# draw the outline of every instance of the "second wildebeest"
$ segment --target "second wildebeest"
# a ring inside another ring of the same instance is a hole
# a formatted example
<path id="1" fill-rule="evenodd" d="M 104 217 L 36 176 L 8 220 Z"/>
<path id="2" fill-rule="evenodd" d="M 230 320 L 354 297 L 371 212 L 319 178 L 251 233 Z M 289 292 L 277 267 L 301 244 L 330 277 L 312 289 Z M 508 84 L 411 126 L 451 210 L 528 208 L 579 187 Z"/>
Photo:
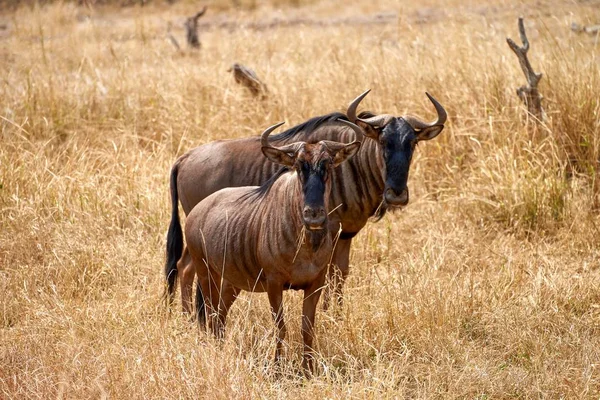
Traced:
<path id="1" fill-rule="evenodd" d="M 445 110 L 432 96 L 428 95 L 438 114 L 436 121 L 427 123 L 413 116 L 398 117 L 387 114 L 375 114 L 364 112 L 358 115 L 356 111 L 361 100 L 367 95 L 368 91 L 355 99 L 349 106 L 346 115 L 338 112 L 314 118 L 270 138 L 270 142 L 282 145 L 301 140 L 310 143 L 325 140 L 349 142 L 367 137 L 356 156 L 335 170 L 332 177 L 334 184 L 330 201 L 335 210 L 330 217 L 331 221 L 341 223 L 342 231 L 334 252 L 331 271 L 339 271 L 342 279 L 334 281 L 337 297 L 341 300 L 341 288 L 349 270 L 349 256 L 352 239 L 364 226 L 371 217 L 381 218 L 387 210 L 407 205 L 409 198 L 407 180 L 415 145 L 420 141 L 434 139 L 442 130 L 447 117 Z M 178 274 L 178 262 L 182 255 L 184 246 L 178 208 L 179 200 L 186 215 L 200 201 L 216 191 L 224 188 L 263 184 L 280 169 L 278 165 L 267 160 L 262 156 L 260 138 L 252 138 L 215 141 L 195 148 L 180 157 L 173 166 L 170 177 L 172 206 L 171 221 L 167 237 L 167 261 L 165 267 L 169 302 L 172 299 Z M 185 253 L 179 269 L 183 309 L 189 312 L 191 308 L 194 272 L 189 263 L 189 258 Z M 337 120 L 349 120 L 359 125 L 361 129 L 352 129 Z M 345 184 L 335 184 L 338 180 Z"/>

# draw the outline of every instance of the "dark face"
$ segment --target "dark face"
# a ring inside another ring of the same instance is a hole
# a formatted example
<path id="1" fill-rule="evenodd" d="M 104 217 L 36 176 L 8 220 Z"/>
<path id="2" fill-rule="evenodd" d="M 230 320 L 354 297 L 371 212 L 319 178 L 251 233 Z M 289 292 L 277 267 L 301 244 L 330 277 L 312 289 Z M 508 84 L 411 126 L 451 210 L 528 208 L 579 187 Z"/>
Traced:
<path id="1" fill-rule="evenodd" d="M 329 179 L 333 165 L 333 159 L 331 155 L 321 143 L 315 144 L 306 144 L 297 154 L 296 160 L 294 168 L 298 175 L 302 188 L 304 203 L 302 214 L 305 227 L 309 230 L 319 230 L 324 228 L 327 220 L 327 208 L 326 201 L 329 189 Z"/>
<path id="2" fill-rule="evenodd" d="M 321 230 L 326 227 L 327 219 L 327 203 L 331 186 L 330 177 L 333 169 L 356 154 L 360 147 L 360 142 L 354 142 L 347 144 L 330 141 L 321 141 L 315 144 L 308 144 L 304 142 L 297 142 L 278 148 L 269 146 L 266 138 L 272 129 L 280 125 L 280 124 L 271 127 L 263 133 L 263 141 L 262 152 L 271 161 L 288 167 L 296 172 L 302 191 L 302 217 L 304 225 L 308 230 Z"/>
<path id="3" fill-rule="evenodd" d="M 363 129 L 364 136 L 374 140 L 379 144 L 383 155 L 384 169 L 383 173 L 384 185 L 383 202 L 375 214 L 380 218 L 384 215 L 387 207 L 401 207 L 409 203 L 409 193 L 407 183 L 410 165 L 415 147 L 418 141 L 430 140 L 438 136 L 441 132 L 447 119 L 447 114 L 443 106 L 428 93 L 426 95 L 435 107 L 437 114 L 436 122 L 425 122 L 414 116 L 396 117 L 389 114 L 376 115 L 366 112 L 356 115 L 356 110 L 359 103 L 369 92 L 369 90 L 359 96 L 349 105 L 347 113 L 349 120 L 353 121 Z"/>
<path id="4" fill-rule="evenodd" d="M 407 184 L 410 166 L 413 154 L 418 138 L 417 134 L 413 128 L 402 118 L 393 118 L 382 130 L 378 138 L 379 143 L 381 147 L 385 166 L 384 181 L 385 179 L 384 197 L 385 205 L 393 207 L 398 207 L 407 205 L 409 201 L 409 192 Z"/>

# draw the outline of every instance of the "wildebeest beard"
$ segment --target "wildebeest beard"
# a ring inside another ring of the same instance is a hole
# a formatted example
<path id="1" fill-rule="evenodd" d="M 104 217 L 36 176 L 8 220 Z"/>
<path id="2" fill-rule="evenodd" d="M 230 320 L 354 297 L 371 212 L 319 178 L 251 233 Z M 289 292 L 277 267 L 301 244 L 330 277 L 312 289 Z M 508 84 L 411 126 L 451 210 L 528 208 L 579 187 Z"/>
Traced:
<path id="1" fill-rule="evenodd" d="M 388 210 L 388 205 L 385 199 L 383 197 L 382 200 L 375 211 L 371 217 L 372 218 L 374 222 L 378 222 L 380 220 L 384 217 Z M 397 208 L 395 207 L 394 207 L 389 208 L 393 211 Z"/>
<path id="2" fill-rule="evenodd" d="M 385 216 L 388 211 L 394 213 L 404 208 L 404 206 L 389 206 L 385 199 L 382 199 L 382 200 L 378 207 L 371 217 L 375 223 L 380 220 Z"/>
<path id="3" fill-rule="evenodd" d="M 313 230 L 306 229 L 305 232 L 306 238 L 309 242 L 311 246 L 312 252 L 317 252 L 322 245 L 329 234 L 329 230 L 325 229 Z"/>

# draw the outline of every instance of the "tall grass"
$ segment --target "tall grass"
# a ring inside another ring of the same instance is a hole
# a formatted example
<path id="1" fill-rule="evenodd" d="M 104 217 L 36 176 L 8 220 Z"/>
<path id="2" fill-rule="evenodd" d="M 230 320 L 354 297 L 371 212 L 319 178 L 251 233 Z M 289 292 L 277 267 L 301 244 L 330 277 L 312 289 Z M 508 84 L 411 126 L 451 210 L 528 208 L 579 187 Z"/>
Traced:
<path id="1" fill-rule="evenodd" d="M 592 398 L 599 397 L 600 241 L 597 227 L 600 75 L 596 40 L 569 32 L 570 20 L 588 23 L 600 17 L 593 4 L 549 1 L 538 5 L 481 2 L 463 6 L 458 1 L 390 2 L 383 0 L 340 9 L 338 3 L 325 1 L 277 9 L 283 2 L 259 3 L 241 9 L 215 2 L 201 34 L 202 50 L 177 52 L 166 38 L 167 21 L 174 22 L 174 34 L 183 42 L 181 23 L 196 7 L 188 2 L 121 9 L 78 7 L 71 3 L 18 8 L 3 15 L 10 33 L 0 43 L 0 398 L 97 397 L 169 398 L 174 397 L 321 397 L 326 398 L 537 397 Z M 308 382 L 300 376 L 300 295 L 286 294 L 289 341 L 283 366 L 273 366 L 273 325 L 265 295 L 245 293 L 232 309 L 224 342 L 216 342 L 177 313 L 167 314 L 161 304 L 164 239 L 169 216 L 168 171 L 176 157 L 192 147 L 213 140 L 254 135 L 277 120 L 297 124 L 313 116 L 344 109 L 349 101 L 367 88 L 373 88 L 362 107 L 375 112 L 409 113 L 431 118 L 434 113 L 423 92 L 430 91 L 447 109 L 451 117 L 443 133 L 433 141 L 419 144 L 410 175 L 411 205 L 362 231 L 354 241 L 344 307 L 317 314 L 318 375 Z M 503 39 L 517 36 L 516 17 L 525 15 L 533 67 L 545 74 L 540 85 L 548 118 L 542 125 L 532 125 L 514 92 L 524 81 L 516 60 Z M 253 67 L 269 87 L 270 97 L 258 102 L 237 86 L 226 70 L 234 61 Z M 267 27 L 272 19 L 290 19 L 305 18 L 306 24 L 252 29 L 244 24 Z M 377 24 L 376 12 L 397 12 L 397 21 Z M 221 29 L 215 23 L 229 19 L 232 29 Z"/>

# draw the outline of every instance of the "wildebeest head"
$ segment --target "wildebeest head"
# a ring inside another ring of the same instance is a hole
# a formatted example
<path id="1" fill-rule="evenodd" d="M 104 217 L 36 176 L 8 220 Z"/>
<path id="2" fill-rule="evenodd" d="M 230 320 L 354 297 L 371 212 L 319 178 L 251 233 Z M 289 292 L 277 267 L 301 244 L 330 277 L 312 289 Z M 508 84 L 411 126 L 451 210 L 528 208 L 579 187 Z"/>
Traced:
<path id="1" fill-rule="evenodd" d="M 331 187 L 331 177 L 333 169 L 356 154 L 360 147 L 360 142 L 356 141 L 348 144 L 325 140 L 312 144 L 304 142 L 296 142 L 280 147 L 271 146 L 268 141 L 269 134 L 284 122 L 268 127 L 263 133 L 261 137 L 262 152 L 271 161 L 287 167 L 296 172 L 301 186 L 302 196 L 301 206 L 303 223 L 308 230 L 319 230 L 324 228 L 327 221 L 327 204 Z M 357 129 L 361 129 L 347 121 L 341 121 L 348 125 L 353 125 Z"/>
<path id="2" fill-rule="evenodd" d="M 407 116 L 397 117 L 389 114 L 373 115 L 362 118 L 356 117 L 356 110 L 359 103 L 370 91 L 370 89 L 356 98 L 349 106 L 347 113 L 348 119 L 363 128 L 365 136 L 376 141 L 380 147 L 384 165 L 383 177 L 385 184 L 383 196 L 383 207 L 398 207 L 407 205 L 409 201 L 409 192 L 407 184 L 410 165 L 416 144 L 420 141 L 433 139 L 443 130 L 447 115 L 443 107 L 428 92 L 426 94 L 436 109 L 438 116 L 437 120 L 431 123 L 425 122 L 413 116 Z"/>

